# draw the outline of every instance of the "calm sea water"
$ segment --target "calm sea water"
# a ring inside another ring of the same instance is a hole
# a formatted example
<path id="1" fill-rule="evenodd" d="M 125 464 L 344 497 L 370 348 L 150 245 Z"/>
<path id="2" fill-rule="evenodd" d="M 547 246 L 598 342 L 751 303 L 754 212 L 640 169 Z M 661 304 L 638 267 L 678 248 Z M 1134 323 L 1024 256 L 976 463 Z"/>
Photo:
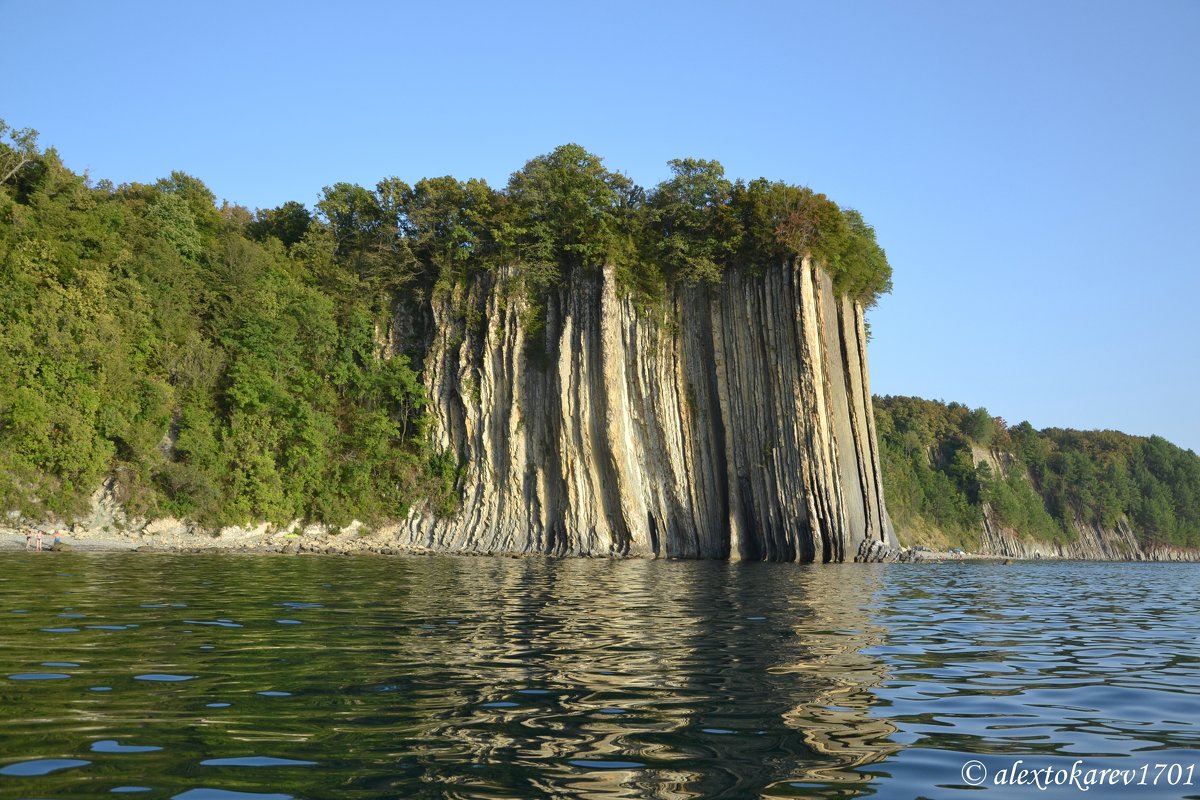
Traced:
<path id="1" fill-rule="evenodd" d="M 28 553 L 0 553 L 0 798 L 135 796 L 195 800 L 238 798 L 474 798 L 959 797 L 983 788 L 988 797 L 1200 797 L 1200 570 L 1188 565 L 1088 564 L 794 565 L 477 558 L 370 558 Z M 1133 785 L 1053 786 L 1053 778 L 1076 768 L 1135 770 Z M 1008 784 L 1024 768 L 1050 769 L 1050 789 Z"/>

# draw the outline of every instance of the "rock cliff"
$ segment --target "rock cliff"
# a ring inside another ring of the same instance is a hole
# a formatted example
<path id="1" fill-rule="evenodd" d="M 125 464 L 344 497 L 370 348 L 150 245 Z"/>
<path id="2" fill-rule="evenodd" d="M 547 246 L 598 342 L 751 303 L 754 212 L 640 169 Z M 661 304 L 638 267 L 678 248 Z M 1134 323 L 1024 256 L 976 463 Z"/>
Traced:
<path id="1" fill-rule="evenodd" d="M 999 520 L 990 504 L 985 502 L 978 549 L 979 554 L 1026 559 L 1054 559 L 1158 561 L 1195 561 L 1200 559 L 1200 552 L 1164 546 L 1142 547 L 1128 519 L 1122 516 L 1112 527 L 1103 527 L 1089 522 L 1077 515 L 1074 520 L 1074 538 L 1069 542 L 1041 540 L 1005 525 Z M 1014 469 L 1020 468 L 1009 454 L 983 448 L 973 443 L 971 453 L 976 464 L 986 463 L 995 475 L 1003 475 Z M 1026 472 L 1025 480 L 1032 481 Z"/>
<path id="2" fill-rule="evenodd" d="M 1074 522 L 1075 539 L 1065 543 L 1040 540 L 1021 535 L 1018 531 L 997 522 L 989 506 L 984 505 L 985 516 L 981 532 L 979 553 L 983 554 L 1026 559 L 1052 558 L 1056 559 L 1158 561 L 1181 561 L 1192 562 L 1200 560 L 1200 552 L 1172 547 L 1158 546 L 1142 547 L 1127 519 L 1122 518 L 1111 528 L 1100 527 L 1078 518 Z"/>
<path id="3" fill-rule="evenodd" d="M 678 286 L 660 309 L 641 310 L 618 290 L 612 270 L 579 271 L 547 300 L 541 332 L 530 340 L 527 302 L 520 291 L 508 291 L 506 275 L 433 298 L 423 344 L 423 381 L 431 396 L 434 443 L 462 464 L 460 509 L 452 517 L 417 508 L 397 532 L 400 545 L 451 551 L 720 558 L 826 562 L 852 559 L 863 540 L 896 542 L 884 505 L 868 376 L 862 307 L 835 295 L 830 277 L 807 260 L 770 267 L 759 276 L 730 271 L 719 286 Z M 397 319 L 396 330 L 413 330 L 410 319 Z"/>

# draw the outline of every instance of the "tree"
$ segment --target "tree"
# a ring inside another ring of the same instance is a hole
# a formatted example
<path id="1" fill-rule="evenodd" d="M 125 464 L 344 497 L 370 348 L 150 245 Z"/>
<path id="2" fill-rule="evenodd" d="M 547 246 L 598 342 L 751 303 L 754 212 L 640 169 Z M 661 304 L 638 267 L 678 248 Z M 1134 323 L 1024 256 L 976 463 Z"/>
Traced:
<path id="1" fill-rule="evenodd" d="M 312 222 L 312 216 L 304 205 L 296 201 L 288 201 L 282 205 L 269 210 L 259 209 L 255 211 L 254 218 L 247 227 L 247 234 L 259 241 L 264 241 L 267 237 L 272 236 L 278 239 L 289 248 L 303 238 Z"/>
<path id="2" fill-rule="evenodd" d="M 16 129 L 9 126 L 0 118 L 0 138 L 7 136 L 8 142 L 0 141 L 0 185 L 5 183 L 14 176 L 26 165 L 38 157 L 38 151 L 36 143 L 38 132 L 31 128 Z"/>
<path id="3" fill-rule="evenodd" d="M 335 258 L 353 273 L 360 282 L 376 292 L 399 288 L 413 276 L 413 261 L 406 241 L 402 238 L 396 206 L 398 196 L 406 187 L 381 184 L 381 188 L 392 191 L 373 192 L 359 185 L 341 182 L 324 189 L 322 198 L 317 204 L 318 213 L 323 216 L 335 240 Z"/>
<path id="4" fill-rule="evenodd" d="M 204 234 L 213 235 L 220 227 L 221 217 L 216 205 L 216 198 L 212 191 L 199 179 L 177 170 L 171 172 L 170 176 L 156 181 L 155 188 L 164 193 L 178 196 L 185 200 L 199 230 Z"/>
<path id="5" fill-rule="evenodd" d="M 967 414 L 962 424 L 963 433 L 984 447 L 988 447 L 992 442 L 995 434 L 995 427 L 993 419 L 986 408 L 980 407 Z"/>
<path id="6" fill-rule="evenodd" d="M 397 208 L 399 224 L 413 254 L 421 263 L 433 267 L 434 276 L 448 280 L 464 275 L 469 262 L 479 262 L 494 250 L 492 225 L 496 200 L 495 192 L 483 181 L 473 179 L 464 183 L 447 176 L 433 179 L 423 179 L 410 189 L 405 185 Z"/>
<path id="7" fill-rule="evenodd" d="M 369 245 L 385 221 L 377 199 L 371 192 L 360 185 L 340 182 L 323 189 L 321 199 L 315 205 L 335 236 L 338 256 L 349 257 L 354 251 Z"/>
<path id="8" fill-rule="evenodd" d="M 862 300 L 871 305 L 878 296 L 890 292 L 892 288 L 891 269 L 884 251 L 877 243 L 874 228 L 866 223 L 861 214 L 855 209 L 843 209 L 842 214 L 847 227 L 848 234 L 841 250 L 830 265 L 835 284 L 835 290 Z"/>
<path id="9" fill-rule="evenodd" d="M 846 246 L 850 233 L 845 219 L 837 205 L 825 195 L 814 192 L 806 187 L 799 187 L 780 198 L 785 205 L 783 217 L 776 230 L 776 235 L 797 255 L 814 257 L 828 267 L 832 266 Z"/>
<path id="10" fill-rule="evenodd" d="M 741 229 L 730 207 L 733 186 L 724 176 L 724 169 L 719 162 L 688 158 L 668 162 L 674 176 L 659 185 L 651 196 L 650 204 L 655 215 L 653 230 L 659 256 L 664 260 L 669 273 L 691 284 L 702 280 L 712 283 L 719 282 L 724 269 L 740 245 Z"/>
<path id="11" fill-rule="evenodd" d="M 180 195 L 172 193 L 164 193 L 156 198 L 150 205 L 147 217 L 153 224 L 159 235 L 183 257 L 193 260 L 198 259 L 203 247 L 193 214 L 186 200 Z"/>
<path id="12" fill-rule="evenodd" d="M 621 241 L 625 210 L 629 208 L 633 185 L 629 179 L 604 168 L 601 159 L 575 144 L 559 146 L 551 153 L 531 160 L 511 177 L 507 190 L 514 214 L 508 221 L 506 242 L 519 260 L 547 275 L 557 274 L 558 268 L 597 267 L 606 262 Z"/>

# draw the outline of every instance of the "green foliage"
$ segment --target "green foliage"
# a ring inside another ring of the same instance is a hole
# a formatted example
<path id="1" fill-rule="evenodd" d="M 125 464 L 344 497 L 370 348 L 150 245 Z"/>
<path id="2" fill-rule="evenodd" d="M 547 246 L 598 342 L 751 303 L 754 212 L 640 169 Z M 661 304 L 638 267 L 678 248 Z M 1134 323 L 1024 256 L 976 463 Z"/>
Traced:
<path id="1" fill-rule="evenodd" d="M 7 182 L 15 176 L 28 164 L 36 160 L 38 153 L 36 143 L 38 132 L 30 128 L 20 129 L 12 129 L 0 118 L 0 184 Z"/>
<path id="2" fill-rule="evenodd" d="M 980 501 L 981 487 L 969 444 L 947 415 L 936 413 L 935 404 L 916 398 L 889 398 L 876 399 L 875 413 L 887 507 L 901 530 L 933 526 L 948 537 L 948 544 L 977 545 L 972 540 L 983 518 Z"/>
<path id="3" fill-rule="evenodd" d="M 649 205 L 653 214 L 654 242 L 666 275 L 692 284 L 702 281 L 717 283 L 721 280 L 724 264 L 728 263 L 740 245 L 741 231 L 730 204 L 733 186 L 724 176 L 724 169 L 718 162 L 690 159 L 669 161 L 674 177 L 659 185 Z"/>
<path id="4" fill-rule="evenodd" d="M 1011 467 L 1005 475 L 993 476 L 990 469 L 981 470 L 987 474 L 981 476 L 982 493 L 981 500 L 989 504 L 996 519 L 1000 524 L 1018 531 L 1034 539 L 1046 541 L 1069 541 L 1073 538 L 1047 511 L 1044 499 L 1039 495 L 1023 471 Z M 985 461 L 981 466 L 987 466 Z"/>
<path id="5" fill-rule="evenodd" d="M 286 246 L 290 247 L 302 240 L 312 222 L 312 217 L 303 204 L 295 201 L 289 201 L 274 209 L 256 211 L 252 222 L 247 225 L 246 230 L 247 235 L 259 241 L 265 241 L 267 237 L 274 237 Z"/>
<path id="6" fill-rule="evenodd" d="M 150 207 L 147 217 L 159 235 L 184 258 L 194 260 L 200 257 L 202 249 L 202 242 L 192 213 L 186 200 L 178 194 L 163 194 L 156 198 Z"/>
<path id="7" fill-rule="evenodd" d="M 465 278 L 469 267 L 483 263 L 497 252 L 493 228 L 499 197 L 485 182 L 474 179 L 464 183 L 448 177 L 421 180 L 411 189 L 401 183 L 397 186 L 395 216 L 415 258 L 429 269 L 433 278 L 447 284 Z"/>
<path id="8" fill-rule="evenodd" d="M 961 425 L 963 434 L 984 447 L 988 447 L 995 437 L 995 424 L 992 417 L 985 408 L 981 407 L 967 414 Z"/>
<path id="9" fill-rule="evenodd" d="M 303 518 L 333 522 L 394 518 L 428 496 L 450 508 L 455 499 L 425 440 L 425 393 L 408 358 L 382 359 L 375 337 L 380 288 L 403 282 L 404 258 L 395 221 L 388 218 L 375 195 L 344 184 L 329 191 L 321 211 L 329 221 L 313 220 L 299 203 L 251 216 L 243 210 L 215 207 L 213 195 L 199 180 L 178 172 L 154 185 L 92 186 L 63 168 L 53 152 L 35 153 L 0 191 L 0 340 L 0 505 L 29 513 L 77 514 L 106 476 L 116 476 L 118 493 L 136 513 L 180 515 L 211 524 Z"/>
<path id="10" fill-rule="evenodd" d="M 1200 458 L 1157 437 L 1142 438 L 1111 431 L 1036 430 L 1026 421 L 1010 428 L 982 408 L 971 411 L 964 406 L 904 397 L 886 397 L 874 399 L 888 509 L 900 525 L 915 530 L 931 525 L 966 535 L 981 521 L 985 503 L 998 522 L 1034 539 L 1068 542 L 1075 537 L 1076 522 L 1111 529 L 1125 521 L 1131 524 L 1142 545 L 1200 546 Z M 987 449 L 1005 468 L 996 475 L 985 460 L 972 465 L 972 452 Z"/>
<path id="11" fill-rule="evenodd" d="M 857 211 L 840 209 L 833 201 L 806 188 L 764 180 L 729 182 L 719 162 L 690 158 L 669 161 L 672 176 L 649 192 L 605 168 L 600 159 L 576 145 L 566 145 L 527 163 L 492 205 L 496 212 L 476 226 L 493 234 L 499 263 L 516 263 L 535 304 L 574 270 L 613 265 L 623 287 L 646 300 L 656 300 L 673 283 L 719 283 L 730 269 L 759 270 L 791 258 L 810 256 L 830 272 L 837 291 L 869 305 L 891 288 L 891 269 L 872 229 Z"/>
<path id="12" fill-rule="evenodd" d="M 860 213 L 852 209 L 842 210 L 829 198 L 810 189 L 761 179 L 744 186 L 735 184 L 730 206 L 743 225 L 743 247 L 739 258 L 743 264 L 763 266 L 790 256 L 810 256 L 829 271 L 838 294 L 851 296 L 867 305 L 873 304 L 879 296 L 891 290 L 891 269 L 884 252 L 876 242 L 874 229 L 866 224 Z"/>
<path id="13" fill-rule="evenodd" d="M 502 243 L 522 265 L 532 269 L 540 276 L 533 285 L 547 283 L 555 277 L 576 268 L 600 266 L 607 262 L 622 237 L 623 217 L 634 185 L 626 178 L 604 168 L 600 159 L 576 144 L 559 146 L 550 154 L 533 159 L 511 177 L 507 190 L 509 213 L 503 221 Z"/>

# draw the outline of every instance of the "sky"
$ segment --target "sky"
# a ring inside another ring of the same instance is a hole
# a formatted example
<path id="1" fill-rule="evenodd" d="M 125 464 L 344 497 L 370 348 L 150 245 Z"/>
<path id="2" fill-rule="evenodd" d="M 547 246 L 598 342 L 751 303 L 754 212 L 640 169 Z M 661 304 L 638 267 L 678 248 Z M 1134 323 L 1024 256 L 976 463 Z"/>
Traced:
<path id="1" fill-rule="evenodd" d="M 302 2 L 87 2 L 0 0 L 6 30 L 0 116 L 13 127 L 34 127 L 72 169 L 117 183 L 155 180 L 179 169 L 203 180 L 220 198 L 255 209 L 299 199 L 311 208 L 323 187 L 342 180 L 372 186 L 382 177 L 480 177 L 499 187 L 529 159 L 567 142 L 577 142 L 644 186 L 667 178 L 669 158 L 716 158 L 731 176 L 804 184 L 864 213 L 894 267 L 894 290 L 869 312 L 872 388 L 876 394 L 914 395 L 984 407 L 1011 423 L 1157 434 L 1200 453 L 1198 300 L 1200 288 L 1200 0 L 1039 0 L 772 2 Z"/>

